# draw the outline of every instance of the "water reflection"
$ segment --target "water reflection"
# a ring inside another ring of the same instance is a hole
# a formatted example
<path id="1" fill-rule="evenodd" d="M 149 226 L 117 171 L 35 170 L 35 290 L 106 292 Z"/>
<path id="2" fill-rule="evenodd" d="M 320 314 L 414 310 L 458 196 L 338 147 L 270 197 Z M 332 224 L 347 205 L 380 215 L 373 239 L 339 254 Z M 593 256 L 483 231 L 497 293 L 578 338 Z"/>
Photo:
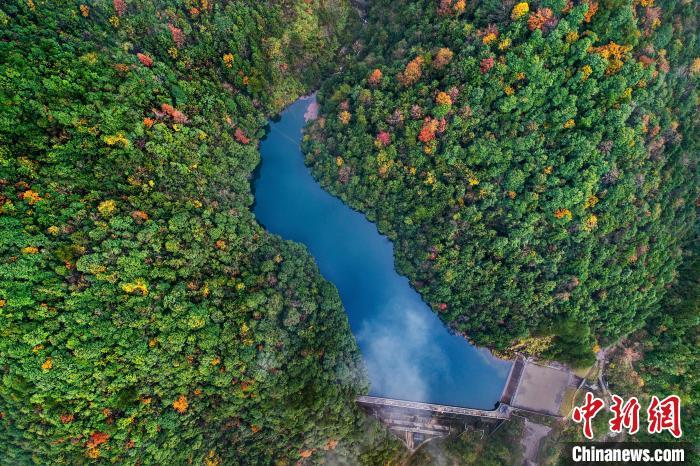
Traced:
<path id="1" fill-rule="evenodd" d="M 298 101 L 283 112 L 279 121 L 272 122 L 268 136 L 261 144 L 262 164 L 254 186 L 256 201 L 254 211 L 258 219 L 269 231 L 306 245 L 316 260 L 322 275 L 337 287 L 368 370 L 371 384 L 370 394 L 392 398 L 491 409 L 499 398 L 511 363 L 496 359 L 486 351 L 470 345 L 464 338 L 450 334 L 437 317 L 410 286 L 407 279 L 394 271 L 392 243 L 379 233 L 374 224 L 323 190 L 315 181 L 304 164 L 299 145 L 305 115 L 313 98 Z"/>

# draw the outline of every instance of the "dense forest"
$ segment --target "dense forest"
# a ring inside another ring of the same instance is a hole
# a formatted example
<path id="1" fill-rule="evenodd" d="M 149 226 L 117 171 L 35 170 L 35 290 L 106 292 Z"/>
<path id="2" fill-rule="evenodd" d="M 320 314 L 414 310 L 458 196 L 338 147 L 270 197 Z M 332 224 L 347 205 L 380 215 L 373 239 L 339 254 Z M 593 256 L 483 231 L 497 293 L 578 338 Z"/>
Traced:
<path id="1" fill-rule="evenodd" d="M 372 219 L 395 242 L 397 266 L 449 326 L 477 343 L 501 350 L 536 348 L 540 355 L 582 365 L 592 362 L 594 352 L 641 328 L 649 317 L 664 316 L 663 297 L 678 275 L 686 239 L 696 223 L 698 92 L 700 64 L 697 40 L 697 1 L 616 0 L 592 1 L 545 0 L 534 3 L 507 1 L 372 1 L 365 35 L 356 45 L 358 60 L 325 83 L 319 95 L 323 117 L 311 128 L 305 146 L 307 162 L 324 186 Z"/>
<path id="2" fill-rule="evenodd" d="M 678 278 L 670 288 L 663 301 L 664 312 L 650 318 L 643 328 L 621 341 L 613 350 L 606 367 L 605 376 L 611 392 L 628 398 L 635 395 L 643 406 L 647 406 L 652 395 L 667 394 L 677 394 L 681 399 L 683 440 L 695 446 L 694 456 L 686 460 L 690 464 L 700 464 L 700 323 L 700 251 L 697 233 L 689 238 L 683 263 L 679 270 Z M 559 464 L 566 441 L 584 441 L 579 424 L 560 424 L 545 441 L 541 463 L 548 465 Z M 612 416 L 610 412 L 603 412 L 594 419 L 594 432 L 597 441 L 605 441 L 608 433 L 608 423 Z M 622 439 L 651 442 L 674 441 L 670 433 L 650 435 L 642 428 L 633 438 L 622 433 Z"/>
<path id="3" fill-rule="evenodd" d="M 700 447 L 700 249 L 697 233 L 689 239 L 686 256 L 679 270 L 678 278 L 670 288 L 663 302 L 664 312 L 652 317 L 641 330 L 622 342 L 616 350 L 616 355 L 608 370 L 611 390 L 635 396 L 646 401 L 651 395 L 659 393 L 676 393 L 682 400 L 684 437 Z"/>
<path id="4" fill-rule="evenodd" d="M 697 159 L 700 52 L 697 36 L 700 3 L 692 0 L 544 0 L 532 3 L 509 0 L 379 0 L 370 2 L 363 31 L 355 10 L 344 0 L 284 0 L 273 2 L 230 0 L 9 0 L 0 4 L 0 358 L 0 462 L 11 464 L 385 464 L 389 461 L 417 464 L 499 464 L 517 462 L 520 420 L 486 440 L 471 432 L 436 442 L 410 458 L 387 432 L 360 412 L 353 399 L 368 389 L 365 370 L 335 286 L 324 280 L 305 248 L 267 233 L 252 216 L 251 180 L 268 117 L 317 87 L 322 116 L 308 127 L 304 145 L 308 165 L 326 188 L 372 219 L 394 241 L 397 267 L 450 327 L 477 343 L 504 352 L 517 350 L 578 365 L 590 364 L 597 349 L 619 342 L 608 372 L 611 389 L 639 396 L 676 393 L 683 397 L 685 435 L 698 440 L 700 338 Z M 573 426 L 561 438 L 576 438 Z"/>
<path id="5" fill-rule="evenodd" d="M 646 400 L 652 395 L 681 395 L 685 438 L 698 442 L 700 311 L 698 261 L 698 82 L 700 75 L 697 2 L 640 0 L 514 2 L 442 0 L 430 1 L 373 2 L 366 31 L 356 46 L 358 61 L 327 81 L 319 94 L 321 117 L 310 129 L 305 144 L 307 162 L 325 187 L 371 218 L 395 242 L 397 266 L 451 328 L 478 343 L 505 352 L 514 351 L 588 366 L 599 348 L 617 343 L 605 372 L 613 392 Z M 578 426 L 568 425 L 559 440 L 581 439 Z M 448 442 L 441 456 L 460 447 Z M 562 445 L 550 459 L 555 465 Z"/>
<path id="6" fill-rule="evenodd" d="M 683 436 L 681 440 L 695 446 L 694 455 L 685 460 L 690 464 L 700 464 L 700 374 L 700 281 L 698 237 L 697 233 L 689 238 L 683 263 L 678 272 L 678 278 L 669 289 L 662 303 L 664 312 L 650 318 L 643 328 L 618 343 L 609 356 L 604 375 L 610 392 L 627 398 L 636 396 L 642 406 L 647 406 L 652 395 L 677 394 L 681 399 Z M 560 459 L 565 453 L 565 441 L 585 441 L 579 424 L 561 422 L 555 426 L 541 448 L 540 462 L 544 465 L 560 465 Z M 608 441 L 608 423 L 612 416 L 610 411 L 602 411 L 594 420 L 593 432 L 597 441 Z M 618 439 L 624 441 L 636 440 L 644 442 L 675 441 L 671 434 L 649 434 L 644 428 L 632 437 L 623 432 Z M 606 393 L 599 391 L 598 396 L 605 397 Z"/>
<path id="7" fill-rule="evenodd" d="M 468 430 L 459 434 L 437 439 L 427 443 L 402 463 L 408 466 L 478 466 L 488 466 L 517 465 L 522 463 L 522 447 L 519 441 L 524 425 L 523 419 L 514 417 L 491 434 L 484 436 L 481 432 Z"/>
<path id="8" fill-rule="evenodd" d="M 353 403 L 356 395 L 367 390 L 363 366 L 335 287 L 323 280 L 305 248 L 265 233 L 251 215 L 250 175 L 259 161 L 257 146 L 268 117 L 317 84 L 357 24 L 356 13 L 343 1 L 305 1 L 261 2 L 190 0 L 65 1 L 17 0 L 0 5 L 0 319 L 0 462 L 4 464 L 78 464 L 95 461 L 131 464 L 282 464 L 361 454 L 355 435 L 368 430 L 384 441 L 386 434 L 366 422 Z"/>

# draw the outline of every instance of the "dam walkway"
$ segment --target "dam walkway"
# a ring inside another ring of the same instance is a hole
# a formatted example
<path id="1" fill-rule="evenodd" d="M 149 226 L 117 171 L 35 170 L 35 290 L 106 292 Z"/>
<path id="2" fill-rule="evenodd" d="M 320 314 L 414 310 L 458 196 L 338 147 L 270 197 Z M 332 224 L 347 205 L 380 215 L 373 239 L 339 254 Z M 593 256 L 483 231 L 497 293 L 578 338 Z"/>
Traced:
<path id="1" fill-rule="evenodd" d="M 581 381 L 571 373 L 560 368 L 542 366 L 518 355 L 512 366 L 498 403 L 493 410 L 478 409 L 371 396 L 360 396 L 355 400 L 364 411 L 378 419 L 403 441 L 409 450 L 413 451 L 426 441 L 438 437 L 443 437 L 468 430 L 474 430 L 486 435 L 494 431 L 504 422 L 508 421 L 512 414 L 519 411 L 548 416 L 561 417 L 559 410 L 565 390 L 575 388 Z"/>

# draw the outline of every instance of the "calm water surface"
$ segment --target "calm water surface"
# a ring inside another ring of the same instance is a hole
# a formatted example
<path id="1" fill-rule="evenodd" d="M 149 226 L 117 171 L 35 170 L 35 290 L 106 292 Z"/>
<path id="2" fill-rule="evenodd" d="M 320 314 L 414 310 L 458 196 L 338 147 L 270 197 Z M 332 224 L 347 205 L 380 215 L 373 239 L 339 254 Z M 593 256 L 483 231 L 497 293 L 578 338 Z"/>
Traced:
<path id="1" fill-rule="evenodd" d="M 371 384 L 370 395 L 399 399 L 487 409 L 492 409 L 499 398 L 511 364 L 492 357 L 487 350 L 475 348 L 463 338 L 450 334 L 432 310 L 424 303 L 405 277 L 399 275 L 394 268 L 392 243 L 378 232 L 374 224 L 322 189 L 304 164 L 300 146 L 305 111 L 313 99 L 307 98 L 296 102 L 282 113 L 280 121 L 272 123 L 267 138 L 261 143 L 262 165 L 254 185 L 256 202 L 254 212 L 260 222 L 271 232 L 306 245 L 316 261 L 323 276 L 337 287 L 367 367 Z"/>

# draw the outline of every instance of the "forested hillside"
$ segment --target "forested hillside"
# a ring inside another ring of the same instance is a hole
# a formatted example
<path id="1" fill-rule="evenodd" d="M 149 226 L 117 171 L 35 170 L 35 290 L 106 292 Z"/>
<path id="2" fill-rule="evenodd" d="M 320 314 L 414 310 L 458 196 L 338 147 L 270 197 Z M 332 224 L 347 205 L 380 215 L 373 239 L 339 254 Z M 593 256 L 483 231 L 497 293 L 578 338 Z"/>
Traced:
<path id="1" fill-rule="evenodd" d="M 685 240 L 696 224 L 699 53 L 697 39 L 697 1 L 614 0 L 543 0 L 535 3 L 508 1 L 373 1 L 364 38 L 356 44 L 358 62 L 326 82 L 319 94 L 322 118 L 311 128 L 306 142 L 307 162 L 323 185 L 366 214 L 395 241 L 397 265 L 445 322 L 477 343 L 503 350 L 513 347 L 578 364 L 591 363 L 595 351 L 642 327 L 650 316 L 662 323 L 668 308 L 660 304 L 679 272 Z"/>
<path id="2" fill-rule="evenodd" d="M 267 119 L 336 70 L 343 50 L 354 57 L 318 91 L 322 114 L 305 136 L 307 161 L 324 186 L 370 217 L 395 242 L 397 266 L 448 325 L 478 343 L 503 351 L 517 349 L 578 364 L 590 362 L 595 349 L 636 331 L 620 348 L 624 364 L 610 374 L 613 386 L 626 393 L 682 395 L 689 434 L 697 437 L 698 310 L 697 174 L 700 55 L 697 39 L 698 2 L 690 0 L 544 0 L 534 3 L 494 0 L 379 0 L 370 2 L 367 25 L 359 41 L 356 14 L 345 0 L 287 0 L 268 2 L 221 0 L 10 0 L 0 3 L 0 460 L 9 464 L 380 464 L 406 458 L 389 436 L 359 412 L 353 399 L 367 387 L 363 366 L 336 289 L 322 278 L 305 248 L 266 233 L 252 215 L 250 182 Z M 444 460 L 498 463 L 516 461 L 518 445 L 493 446 L 466 434 L 414 456 L 416 465 Z M 518 426 L 500 434 L 517 435 Z"/>
<path id="3" fill-rule="evenodd" d="M 0 4 L 0 392 L 0 463 L 78 464 L 97 461 L 125 464 L 288 464 L 304 458 L 316 462 L 326 455 L 352 455 L 361 420 L 353 400 L 366 386 L 361 360 L 335 287 L 323 280 L 305 248 L 268 235 L 252 218 L 249 178 L 259 159 L 257 144 L 269 116 L 310 89 L 331 66 L 354 24 L 354 13 L 344 1 L 300 1 L 268 2 L 185 0 L 44 1 L 20 0 Z"/>
<path id="4" fill-rule="evenodd" d="M 670 288 L 662 302 L 663 311 L 650 318 L 642 329 L 619 343 L 608 356 L 604 377 L 608 384 L 610 392 L 628 399 L 633 396 L 637 398 L 642 406 L 648 406 L 653 395 L 677 394 L 681 400 L 682 441 L 694 446 L 694 453 L 685 459 L 690 464 L 697 464 L 700 444 L 700 422 L 698 416 L 700 409 L 700 281 L 698 237 L 697 233 L 689 238 L 683 263 L 678 272 L 678 278 Z M 544 454 L 540 459 L 542 464 L 559 464 L 561 455 L 567 455 L 565 442 L 576 441 L 585 441 L 579 424 L 569 423 L 560 425 L 551 432 L 542 448 Z M 675 441 L 670 433 L 650 434 L 643 428 L 632 437 L 624 433 L 616 440 L 634 440 L 645 442 Z M 613 417 L 611 412 L 605 411 L 594 419 L 594 435 L 598 441 L 609 441 L 608 421 Z M 686 449 L 686 455 L 692 454 Z"/>
<path id="5" fill-rule="evenodd" d="M 682 399 L 684 437 L 700 447 L 700 420 L 698 416 L 700 409 L 700 247 L 697 234 L 691 238 L 687 247 L 688 252 L 678 272 L 678 279 L 669 290 L 663 302 L 663 312 L 650 318 L 645 327 L 622 344 L 608 370 L 611 390 L 635 396 L 646 401 L 652 395 L 659 393 L 677 393 Z"/>

